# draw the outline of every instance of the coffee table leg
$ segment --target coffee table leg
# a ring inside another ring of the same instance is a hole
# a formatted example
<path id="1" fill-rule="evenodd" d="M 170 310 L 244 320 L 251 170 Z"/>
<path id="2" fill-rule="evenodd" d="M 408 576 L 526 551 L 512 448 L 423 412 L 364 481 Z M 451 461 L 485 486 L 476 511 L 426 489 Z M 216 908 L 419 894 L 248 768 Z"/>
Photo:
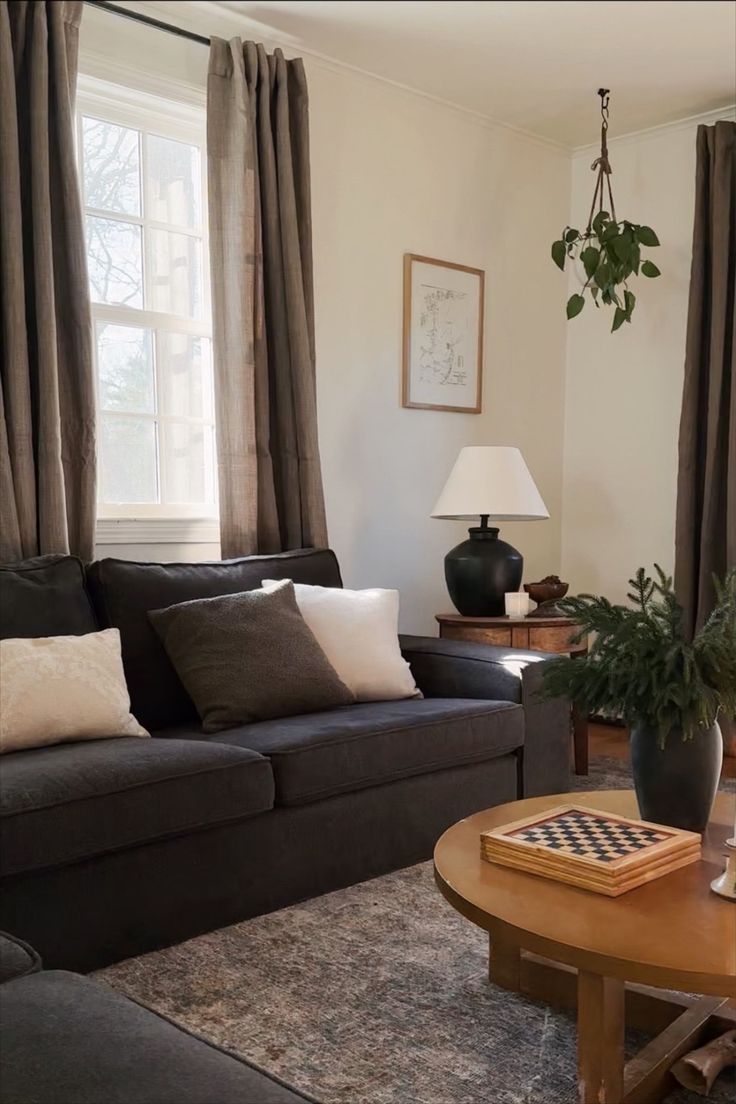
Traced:
<path id="1" fill-rule="evenodd" d="M 589 775 L 589 742 L 587 714 L 574 707 L 572 713 L 574 757 L 574 769 L 576 775 Z"/>
<path id="2" fill-rule="evenodd" d="M 588 723 L 588 714 L 573 706 L 572 713 L 574 757 L 574 770 L 577 775 L 589 775 L 589 746 Z M 584 660 L 588 653 L 587 644 L 584 651 L 575 653 L 572 658 Z"/>
<path id="3" fill-rule="evenodd" d="M 583 971 L 578 971 L 578 1104 L 621 1104 L 624 1096 L 624 1069 L 625 985 L 623 981 Z"/>
<path id="4" fill-rule="evenodd" d="M 503 988 L 517 992 L 521 990 L 521 950 L 519 946 L 496 934 L 489 934 L 489 980 Z"/>

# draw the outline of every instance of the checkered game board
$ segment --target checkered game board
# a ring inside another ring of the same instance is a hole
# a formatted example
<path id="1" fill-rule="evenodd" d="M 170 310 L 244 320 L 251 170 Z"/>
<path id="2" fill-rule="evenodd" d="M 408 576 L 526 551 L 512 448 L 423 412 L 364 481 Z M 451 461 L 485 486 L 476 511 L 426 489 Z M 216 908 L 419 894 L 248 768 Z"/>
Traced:
<path id="1" fill-rule="evenodd" d="M 668 834 L 643 825 L 629 824 L 600 815 L 579 810 L 569 810 L 508 833 L 507 838 L 522 840 L 567 855 L 593 859 L 606 863 L 611 862 L 637 852 L 668 839 Z"/>
<path id="2" fill-rule="evenodd" d="M 490 863 L 549 878 L 583 889 L 616 897 L 698 860 L 701 855 L 701 839 L 699 834 L 610 814 L 603 810 L 570 804 L 560 806 L 480 833 L 481 858 Z"/>

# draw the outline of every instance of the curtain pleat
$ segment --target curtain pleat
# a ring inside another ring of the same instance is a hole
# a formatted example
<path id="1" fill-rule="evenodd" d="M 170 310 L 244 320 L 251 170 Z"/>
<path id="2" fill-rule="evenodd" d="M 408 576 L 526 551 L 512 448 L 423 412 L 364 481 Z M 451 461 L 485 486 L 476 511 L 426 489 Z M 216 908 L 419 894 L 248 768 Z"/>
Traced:
<path id="1" fill-rule="evenodd" d="M 736 123 L 720 120 L 713 126 L 700 126 L 697 131 L 696 196 L 683 395 L 680 428 L 676 526 L 675 585 L 691 634 L 702 625 L 714 605 L 713 573 L 722 578 L 727 569 L 736 565 L 736 272 Z"/>
<path id="2" fill-rule="evenodd" d="M 269 56 L 262 45 L 212 39 L 208 84 L 208 169 L 221 539 L 223 557 L 327 545 L 327 536 L 317 430 L 307 81 L 301 60 L 286 61 L 279 50 Z"/>
<path id="3" fill-rule="evenodd" d="M 45 553 L 72 552 L 87 560 L 93 557 L 96 491 L 94 376 L 84 234 L 74 146 L 74 105 L 81 2 L 13 2 L 0 4 L 0 386 L 0 560 L 12 560 Z"/>

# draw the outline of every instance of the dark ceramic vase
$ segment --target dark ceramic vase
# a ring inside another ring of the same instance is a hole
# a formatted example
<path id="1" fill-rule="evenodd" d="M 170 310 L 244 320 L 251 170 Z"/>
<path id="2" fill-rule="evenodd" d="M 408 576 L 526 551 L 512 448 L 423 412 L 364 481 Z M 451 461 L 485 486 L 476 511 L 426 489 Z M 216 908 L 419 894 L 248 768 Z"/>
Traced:
<path id="1" fill-rule="evenodd" d="M 698 730 L 691 739 L 683 740 L 681 728 L 670 729 L 664 748 L 660 746 L 657 730 L 643 725 L 633 726 L 631 733 L 631 761 L 637 799 L 642 819 L 691 831 L 702 832 L 706 827 L 717 791 L 723 756 L 723 743 L 720 729 L 717 723 L 709 728 Z"/>
<path id="2" fill-rule="evenodd" d="M 504 598 L 506 591 L 519 591 L 523 572 L 523 557 L 512 545 L 498 539 L 498 528 L 492 528 L 483 523 L 478 527 L 469 528 L 469 539 L 456 546 L 445 556 L 445 579 L 450 596 L 459 613 L 464 616 L 496 616 L 504 614 Z"/>

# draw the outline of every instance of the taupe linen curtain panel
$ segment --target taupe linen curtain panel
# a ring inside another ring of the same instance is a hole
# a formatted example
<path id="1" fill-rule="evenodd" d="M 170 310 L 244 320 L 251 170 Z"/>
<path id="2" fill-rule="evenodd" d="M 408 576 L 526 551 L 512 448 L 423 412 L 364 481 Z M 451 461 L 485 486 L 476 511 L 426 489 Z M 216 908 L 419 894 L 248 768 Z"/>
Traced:
<path id="1" fill-rule="evenodd" d="M 690 633 L 702 625 L 713 605 L 712 573 L 722 577 L 729 567 L 736 565 L 736 274 L 736 123 L 720 120 L 713 126 L 699 126 L 697 135 L 696 197 L 683 396 L 679 440 L 679 464 L 677 500 L 675 585 L 685 612 Z"/>
<path id="2" fill-rule="evenodd" d="M 207 114 L 210 242 L 212 279 L 216 410 L 222 557 L 327 545 L 327 538 L 317 433 L 307 80 L 301 60 L 286 61 L 279 50 L 269 56 L 261 45 L 213 38 L 209 65 Z"/>
<path id="3" fill-rule="evenodd" d="M 0 560 L 13 560 L 41 553 L 71 552 L 90 560 L 93 554 L 95 510 L 95 408 L 91 329 L 83 227 L 74 151 L 74 103 L 81 2 L 18 2 L 0 3 Z"/>

